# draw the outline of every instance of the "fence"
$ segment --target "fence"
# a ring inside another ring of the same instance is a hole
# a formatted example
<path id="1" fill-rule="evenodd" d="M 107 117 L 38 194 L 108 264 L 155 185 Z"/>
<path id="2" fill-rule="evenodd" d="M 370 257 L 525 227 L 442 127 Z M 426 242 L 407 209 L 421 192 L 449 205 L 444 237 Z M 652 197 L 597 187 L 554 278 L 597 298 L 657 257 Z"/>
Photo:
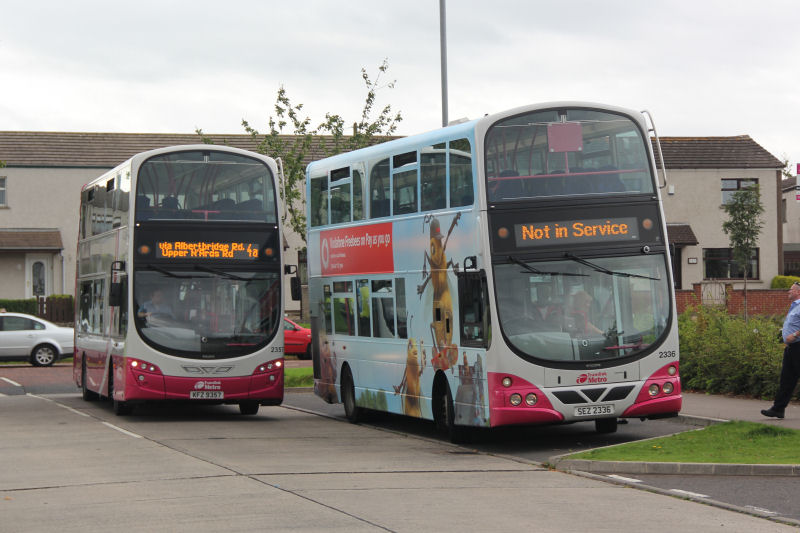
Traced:
<path id="1" fill-rule="evenodd" d="M 695 283 L 692 290 L 676 290 L 676 302 L 678 314 L 682 312 L 692 305 L 717 305 L 725 308 L 729 314 L 735 315 L 744 314 L 744 289 L 733 289 L 732 285 L 719 282 L 713 284 L 703 283 Z M 748 315 L 783 315 L 787 312 L 789 305 L 787 298 L 787 291 L 783 289 L 747 289 L 747 305 Z"/>
<path id="2" fill-rule="evenodd" d="M 49 297 L 41 297 L 37 298 L 37 310 L 36 315 L 49 321 L 60 324 L 74 324 L 74 302 L 72 296 L 61 296 L 55 297 L 51 296 Z"/>

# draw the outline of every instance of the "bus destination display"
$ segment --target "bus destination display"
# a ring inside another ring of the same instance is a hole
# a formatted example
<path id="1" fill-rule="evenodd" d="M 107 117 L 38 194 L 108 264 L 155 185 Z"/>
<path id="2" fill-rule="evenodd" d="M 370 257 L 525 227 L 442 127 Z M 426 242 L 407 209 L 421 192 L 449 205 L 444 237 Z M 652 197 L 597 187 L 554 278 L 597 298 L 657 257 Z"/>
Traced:
<path id="1" fill-rule="evenodd" d="M 612 241 L 637 240 L 639 236 L 638 231 L 638 221 L 636 217 L 621 217 L 617 218 L 611 218 L 532 223 L 514 225 L 516 243 L 517 247 L 528 247 Z"/>
<path id="2" fill-rule="evenodd" d="M 156 247 L 156 258 L 216 259 L 253 260 L 258 259 L 260 254 L 260 244 L 250 242 L 229 242 L 207 241 L 194 242 L 180 241 L 158 241 Z"/>

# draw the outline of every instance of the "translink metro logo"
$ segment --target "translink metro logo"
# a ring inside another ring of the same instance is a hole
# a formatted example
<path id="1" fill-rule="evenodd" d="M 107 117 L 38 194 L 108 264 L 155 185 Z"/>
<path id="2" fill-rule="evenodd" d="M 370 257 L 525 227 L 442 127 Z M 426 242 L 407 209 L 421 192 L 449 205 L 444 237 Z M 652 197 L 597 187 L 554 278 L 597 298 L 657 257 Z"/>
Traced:
<path id="1" fill-rule="evenodd" d="M 579 375 L 576 381 L 577 384 L 583 384 L 604 383 L 608 381 L 607 372 L 594 372 L 592 373 L 586 373 Z"/>

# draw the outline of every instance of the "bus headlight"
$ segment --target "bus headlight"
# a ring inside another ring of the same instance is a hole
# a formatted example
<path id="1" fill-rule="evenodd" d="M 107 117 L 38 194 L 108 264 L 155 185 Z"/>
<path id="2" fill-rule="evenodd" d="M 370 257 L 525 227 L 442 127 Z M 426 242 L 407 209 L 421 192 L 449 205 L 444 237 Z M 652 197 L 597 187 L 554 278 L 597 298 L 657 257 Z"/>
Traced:
<path id="1" fill-rule="evenodd" d="M 519 406 L 522 402 L 522 397 L 519 393 L 515 393 L 510 396 L 509 400 L 512 406 Z"/>
<path id="2" fill-rule="evenodd" d="M 532 407 L 535 406 L 538 401 L 537 395 L 533 393 L 528 393 L 525 397 L 525 401 L 527 405 Z"/>
<path id="3" fill-rule="evenodd" d="M 672 376 L 676 375 L 677 371 L 677 369 L 675 366 L 671 365 L 668 369 L 668 373 L 671 377 Z"/>
<path id="4" fill-rule="evenodd" d="M 665 395 L 666 394 L 670 394 L 673 392 L 674 388 L 673 384 L 671 382 L 667 382 L 663 385 L 662 389 Z"/>
<path id="5" fill-rule="evenodd" d="M 512 381 L 510 377 L 507 376 L 502 379 L 502 385 L 507 388 L 511 386 L 512 385 Z"/>
<path id="6" fill-rule="evenodd" d="M 659 385 L 654 383 L 655 384 L 651 384 L 648 391 L 650 396 L 654 397 L 655 396 L 659 394 L 660 390 L 660 389 Z"/>

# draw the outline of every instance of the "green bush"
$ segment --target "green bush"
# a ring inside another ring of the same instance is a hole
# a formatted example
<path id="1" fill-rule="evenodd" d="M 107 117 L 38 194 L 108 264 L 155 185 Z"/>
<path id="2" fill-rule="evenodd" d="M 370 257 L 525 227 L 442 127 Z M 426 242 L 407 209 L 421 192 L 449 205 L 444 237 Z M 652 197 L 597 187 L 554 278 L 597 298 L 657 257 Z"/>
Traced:
<path id="1" fill-rule="evenodd" d="M 0 309 L 4 309 L 8 312 L 26 313 L 27 314 L 36 315 L 37 311 L 37 302 L 35 298 L 29 299 L 0 299 Z"/>
<path id="2" fill-rule="evenodd" d="M 681 371 L 682 384 L 684 388 L 716 393 L 742 394 L 772 400 L 777 390 L 784 348 L 779 336 L 782 323 L 781 317 L 752 317 L 746 322 L 742 317 L 729 315 L 722 309 L 706 306 L 693 306 L 679 316 Z"/>
<path id="3" fill-rule="evenodd" d="M 800 282 L 800 277 L 794 276 L 777 276 L 772 279 L 770 289 L 789 289 L 794 282 Z"/>

